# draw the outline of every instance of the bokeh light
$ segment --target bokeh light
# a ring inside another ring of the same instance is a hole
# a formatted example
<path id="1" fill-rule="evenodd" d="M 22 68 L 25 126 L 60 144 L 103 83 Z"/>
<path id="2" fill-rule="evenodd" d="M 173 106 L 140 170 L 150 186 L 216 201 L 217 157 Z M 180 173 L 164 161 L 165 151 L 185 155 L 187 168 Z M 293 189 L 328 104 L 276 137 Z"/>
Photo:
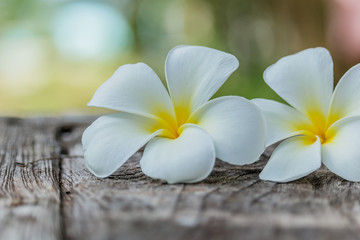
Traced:
<path id="1" fill-rule="evenodd" d="M 9 93 L 23 95 L 36 93 L 40 89 L 46 85 L 49 77 L 48 68 L 49 70 L 49 50 L 46 43 L 42 38 L 37 36 L 32 32 L 25 29 L 18 28 L 14 28 L 6 32 L 5 32 L 0 40 L 0 83 L 3 91 Z"/>
<path id="2" fill-rule="evenodd" d="M 241 95 L 247 98 L 259 97 L 280 100 L 278 96 L 263 82 L 262 73 L 267 67 L 281 57 L 310 47 L 321 46 L 329 48 L 334 58 L 337 79 L 352 65 L 360 59 L 357 48 L 358 31 L 350 30 L 356 28 L 357 10 L 351 4 L 358 4 L 356 0 L 332 0 L 296 1 L 274 0 L 171 0 L 121 0 L 34 0 L 30 1 L 16 0 L 0 1 L 0 115 L 69 114 L 97 113 L 102 110 L 85 106 L 96 90 L 121 65 L 128 63 L 144 62 L 153 68 L 164 82 L 164 61 L 169 50 L 178 44 L 202 45 L 232 53 L 239 59 L 240 65 L 238 69 L 215 95 Z"/>
<path id="3" fill-rule="evenodd" d="M 56 46 L 59 52 L 69 59 L 74 60 L 101 60 L 111 58 L 130 48 L 132 43 L 132 31 L 126 20 L 120 12 L 109 6 L 100 2 L 70 2 L 59 8 L 54 14 L 52 26 L 52 35 Z"/>

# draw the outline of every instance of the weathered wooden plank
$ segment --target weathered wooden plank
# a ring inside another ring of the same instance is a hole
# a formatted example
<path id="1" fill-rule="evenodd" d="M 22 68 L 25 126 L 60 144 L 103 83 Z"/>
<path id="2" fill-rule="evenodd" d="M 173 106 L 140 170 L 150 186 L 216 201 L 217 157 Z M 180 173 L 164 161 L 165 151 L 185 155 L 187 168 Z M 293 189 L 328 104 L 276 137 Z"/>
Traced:
<path id="1" fill-rule="evenodd" d="M 240 239 L 357 239 L 360 233 L 360 206 L 359 202 L 360 184 L 347 182 L 334 175 L 324 168 L 309 176 L 293 183 L 281 184 L 259 181 L 258 176 L 266 160 L 247 166 L 232 166 L 219 161 L 209 179 L 197 184 L 187 184 L 167 185 L 160 181 L 150 179 L 142 174 L 138 164 L 141 152 L 134 155 L 128 163 L 108 179 L 98 179 L 90 174 L 85 168 L 80 141 L 81 133 L 94 118 L 76 118 L 34 119 L 27 120 L 4 118 L 0 120 L 0 239 Z"/>
<path id="2" fill-rule="evenodd" d="M 90 174 L 84 164 L 80 140 L 82 132 L 88 124 L 68 121 L 58 139 L 63 148 L 63 154 L 61 184 L 65 236 L 69 239 L 205 239 L 344 239 L 358 239 L 360 232 L 360 205 L 359 200 L 360 184 L 348 182 L 334 175 L 324 168 L 300 180 L 290 183 L 282 184 L 260 181 L 258 175 L 266 161 L 265 157 L 257 163 L 246 166 L 233 166 L 219 161 L 210 177 L 201 183 L 168 185 L 160 181 L 150 179 L 142 174 L 138 162 L 142 152 L 136 153 L 122 168 L 109 178 L 99 179 Z"/>
<path id="3" fill-rule="evenodd" d="M 0 239 L 62 239 L 62 223 L 60 203 L 59 178 L 60 171 L 58 153 L 58 145 L 54 138 L 55 126 L 53 119 L 40 120 L 34 119 L 30 120 L 26 120 L 11 118 L 0 118 Z"/>

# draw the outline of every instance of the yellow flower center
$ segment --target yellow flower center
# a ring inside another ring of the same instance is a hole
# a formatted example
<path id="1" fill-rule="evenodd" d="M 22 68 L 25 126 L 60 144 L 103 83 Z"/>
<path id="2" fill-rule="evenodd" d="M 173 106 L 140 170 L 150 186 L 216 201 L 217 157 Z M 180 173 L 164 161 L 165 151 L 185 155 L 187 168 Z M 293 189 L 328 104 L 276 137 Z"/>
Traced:
<path id="1" fill-rule="evenodd" d="M 175 110 L 175 118 L 170 114 L 167 112 L 161 112 L 156 115 L 159 117 L 158 122 L 154 128 L 155 131 L 161 129 L 163 129 L 162 133 L 159 136 L 168 138 L 173 139 L 175 139 L 180 136 L 183 129 L 181 126 L 187 123 L 190 123 L 189 119 L 191 112 L 189 107 L 180 106 L 176 106 L 174 110 Z"/>
<path id="2" fill-rule="evenodd" d="M 299 125 L 296 127 L 298 131 L 300 131 L 305 135 L 311 137 L 313 143 L 316 139 L 316 136 L 318 136 L 321 142 L 321 144 L 325 144 L 330 142 L 334 135 L 334 131 L 332 131 L 328 128 L 338 119 L 334 116 L 329 116 L 328 118 L 318 110 L 314 110 L 312 111 L 308 111 L 307 113 L 310 120 L 312 124 Z"/>

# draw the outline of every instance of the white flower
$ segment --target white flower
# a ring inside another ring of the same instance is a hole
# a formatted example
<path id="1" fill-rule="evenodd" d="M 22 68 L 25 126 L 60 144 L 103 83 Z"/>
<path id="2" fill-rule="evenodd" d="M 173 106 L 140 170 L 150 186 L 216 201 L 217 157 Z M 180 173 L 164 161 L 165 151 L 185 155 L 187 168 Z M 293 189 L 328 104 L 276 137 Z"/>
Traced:
<path id="1" fill-rule="evenodd" d="M 333 92 L 333 63 L 329 52 L 323 48 L 312 48 L 283 58 L 267 69 L 264 73 L 265 82 L 280 96 L 293 107 L 269 100 L 259 99 L 253 100 L 263 111 L 267 124 L 268 135 L 266 142 L 267 146 L 286 138 L 275 150 L 260 175 L 260 179 L 281 182 L 291 181 L 302 177 L 318 169 L 322 161 L 328 169 L 343 178 L 352 181 L 360 181 L 360 65 L 354 66 L 343 76 Z"/>
<path id="2" fill-rule="evenodd" d="M 126 160 L 147 143 L 140 164 L 143 172 L 151 177 L 165 180 L 170 183 L 183 182 L 197 182 L 207 177 L 212 170 L 216 157 L 231 164 L 248 164 L 256 161 L 264 149 L 265 133 L 265 125 L 261 112 L 255 105 L 246 99 L 234 96 L 222 97 L 208 101 L 211 97 L 220 87 L 238 66 L 238 61 L 234 56 L 220 51 L 204 47 L 194 46 L 178 46 L 169 52 L 165 65 L 166 79 L 169 93 L 151 68 L 142 63 L 124 65 L 117 70 L 114 75 L 99 87 L 88 106 L 102 107 L 119 111 L 118 113 L 106 115 L 99 118 L 84 132 L 82 140 L 86 163 L 90 171 L 98 177 L 105 177 L 110 175 L 122 165 Z"/>

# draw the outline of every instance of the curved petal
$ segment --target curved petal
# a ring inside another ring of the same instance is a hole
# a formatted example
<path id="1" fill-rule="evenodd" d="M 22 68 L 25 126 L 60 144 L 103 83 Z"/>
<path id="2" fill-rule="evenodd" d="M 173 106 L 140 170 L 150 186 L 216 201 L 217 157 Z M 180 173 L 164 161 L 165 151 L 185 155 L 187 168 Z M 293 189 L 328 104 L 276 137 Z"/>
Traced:
<path id="1" fill-rule="evenodd" d="M 172 103 L 168 93 L 161 81 L 156 74 L 150 67 L 143 63 L 138 63 L 136 64 L 129 64 L 119 67 L 115 73 L 105 82 L 98 88 L 90 102 L 87 104 L 90 106 L 101 107 L 126 112 L 133 113 L 149 117 L 157 116 L 158 117 L 163 117 L 163 114 L 169 114 L 174 116 Z"/>
<path id="2" fill-rule="evenodd" d="M 317 136 L 316 139 L 306 136 L 295 136 L 297 137 L 290 138 L 281 143 L 274 151 L 271 156 L 268 162 L 260 174 L 260 179 L 264 180 L 268 180 L 278 182 L 287 182 L 295 180 L 305 176 L 309 174 L 317 169 L 321 167 L 321 145 L 320 140 Z"/>
<path id="3" fill-rule="evenodd" d="M 360 63 L 346 72 L 337 85 L 334 91 L 331 101 L 329 116 L 329 125 L 337 120 L 342 118 L 348 116 L 360 115 Z"/>
<path id="4" fill-rule="evenodd" d="M 281 140 L 297 135 L 301 134 L 302 130 L 307 129 L 311 129 L 312 125 L 311 121 L 297 110 L 289 106 L 272 100 L 262 99 L 252 99 L 251 101 L 257 105 L 261 109 L 266 121 L 267 131 L 266 146 L 269 146 Z"/>
<path id="5" fill-rule="evenodd" d="M 329 51 L 323 48 L 310 48 L 289 56 L 284 57 L 274 64 L 266 69 L 264 73 L 264 80 L 275 92 L 291 105 L 312 119 L 314 112 L 320 112 L 324 121 L 327 115 L 333 89 L 333 63 Z"/>
<path id="6" fill-rule="evenodd" d="M 166 180 L 169 183 L 173 183 L 184 182 L 188 183 L 201 181 L 209 175 L 213 168 L 215 160 L 215 150 L 210 136 L 202 129 L 193 125 L 188 124 L 183 126 L 183 130 L 180 136 L 175 139 L 156 137 L 149 142 L 145 148 L 143 156 L 140 162 L 142 170 L 147 176 L 154 178 Z"/>
<path id="7" fill-rule="evenodd" d="M 176 109 L 189 109 L 190 111 L 197 108 L 210 99 L 212 95 L 216 92 L 238 66 L 238 61 L 233 55 L 217 50 L 205 47 L 197 46 L 178 46 L 171 50 L 167 56 L 165 68 L 167 84 L 168 84 L 169 91 Z"/>
<path id="8" fill-rule="evenodd" d="M 125 113 L 117 113 L 100 117 L 87 128 L 83 134 L 82 139 L 85 160 L 88 168 L 92 173 L 98 177 L 107 177 L 117 170 L 130 157 L 153 137 L 160 133 L 161 130 L 153 131 L 154 120 L 136 115 Z"/>
<path id="9" fill-rule="evenodd" d="M 360 134 L 360 116 L 356 116 L 340 120 L 332 125 L 328 130 L 332 137 L 326 143 L 322 145 L 322 160 L 328 169 L 338 175 L 347 180 L 352 181 L 360 181 Z"/>
<path id="10" fill-rule="evenodd" d="M 263 152 L 265 149 L 264 145 L 265 137 L 265 125 L 264 120 L 260 111 L 255 105 L 248 100 L 244 98 L 233 96 L 227 96 L 214 99 L 208 102 L 199 108 L 190 119 L 190 121 L 198 125 L 209 133 L 213 140 L 215 146 L 217 158 L 232 164 L 247 164 L 255 162 Z"/>

